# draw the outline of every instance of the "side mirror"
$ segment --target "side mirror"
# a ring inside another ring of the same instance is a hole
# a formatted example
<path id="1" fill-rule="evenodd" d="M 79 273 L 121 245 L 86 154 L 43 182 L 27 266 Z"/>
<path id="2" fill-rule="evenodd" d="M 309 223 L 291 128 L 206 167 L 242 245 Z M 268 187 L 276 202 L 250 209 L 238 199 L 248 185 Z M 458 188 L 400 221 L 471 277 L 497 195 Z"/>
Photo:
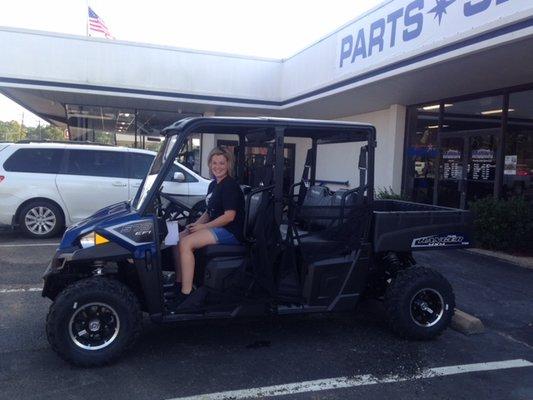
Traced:
<path id="1" fill-rule="evenodd" d="M 172 181 L 177 182 L 185 182 L 185 175 L 181 172 L 175 172 L 173 176 Z"/>
<path id="2" fill-rule="evenodd" d="M 367 158 L 368 150 L 367 146 L 365 146 L 361 148 L 359 157 L 359 161 L 358 165 L 359 169 L 363 169 L 366 170 L 367 168 Z"/>

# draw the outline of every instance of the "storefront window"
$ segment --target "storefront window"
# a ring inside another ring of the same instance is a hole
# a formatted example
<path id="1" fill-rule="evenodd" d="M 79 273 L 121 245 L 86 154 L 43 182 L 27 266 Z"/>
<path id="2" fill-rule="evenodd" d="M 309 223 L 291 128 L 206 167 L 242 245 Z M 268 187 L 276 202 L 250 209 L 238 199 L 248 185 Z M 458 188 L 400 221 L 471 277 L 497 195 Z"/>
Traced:
<path id="1" fill-rule="evenodd" d="M 532 203 L 533 199 L 533 90 L 510 94 L 509 102 L 508 121 L 505 136 L 505 153 L 503 187 L 503 196 L 508 197 L 522 196 Z"/>
<path id="2" fill-rule="evenodd" d="M 445 206 L 467 208 L 469 203 L 478 199 L 494 195 L 496 179 L 496 163 L 498 151 L 496 143 L 501 136 L 501 132 L 503 109 L 503 96 L 492 96 L 457 102 L 450 102 L 444 105 L 443 123 L 441 128 L 440 140 L 439 178 L 437 190 L 437 204 Z"/>
<path id="3" fill-rule="evenodd" d="M 80 141 L 90 141 L 98 143 L 117 145 L 117 144 L 124 145 L 124 138 L 133 137 L 135 121 L 135 111 L 131 109 L 124 109 L 105 107 L 78 105 L 67 104 L 66 109 L 69 131 L 71 140 Z"/>
<path id="4" fill-rule="evenodd" d="M 441 101 L 408 109 L 408 129 L 406 143 L 404 178 L 404 193 L 417 202 L 432 203 L 450 207 L 467 208 L 470 202 L 484 197 L 497 195 L 502 168 L 498 158 L 501 154 L 502 130 L 504 107 L 504 95 L 477 98 L 465 101 Z"/>
<path id="5" fill-rule="evenodd" d="M 503 110 L 503 96 L 490 96 L 467 101 L 453 102 L 448 102 L 444 106 L 444 115 L 442 128 L 442 132 L 457 132 L 477 130 L 496 129 L 501 129 L 501 121 Z"/>
<path id="6" fill-rule="evenodd" d="M 161 145 L 163 138 L 161 134 L 162 129 L 170 125 L 183 117 L 176 113 L 160 111 L 146 110 L 137 110 L 137 119 L 136 130 L 134 140 L 137 147 L 155 151 L 157 151 Z"/>
<path id="7" fill-rule="evenodd" d="M 150 150 L 157 151 L 162 143 L 163 138 L 160 133 L 164 128 L 183 118 L 193 116 L 192 114 L 184 114 L 161 111 L 147 110 L 137 110 L 137 129 L 135 139 L 138 147 Z M 197 134 L 189 138 L 189 139 L 178 157 L 178 162 L 199 173 L 201 164 L 200 155 L 201 136 Z"/>

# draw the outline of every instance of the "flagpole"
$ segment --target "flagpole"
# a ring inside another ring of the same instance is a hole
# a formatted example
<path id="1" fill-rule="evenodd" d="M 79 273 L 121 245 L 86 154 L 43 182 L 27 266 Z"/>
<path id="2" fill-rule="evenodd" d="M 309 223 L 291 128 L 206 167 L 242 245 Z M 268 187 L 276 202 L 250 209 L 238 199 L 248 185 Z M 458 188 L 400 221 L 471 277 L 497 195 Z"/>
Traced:
<path id="1" fill-rule="evenodd" d="M 86 18 L 86 36 L 89 37 L 89 0 L 86 0 L 86 10 L 85 14 Z"/>

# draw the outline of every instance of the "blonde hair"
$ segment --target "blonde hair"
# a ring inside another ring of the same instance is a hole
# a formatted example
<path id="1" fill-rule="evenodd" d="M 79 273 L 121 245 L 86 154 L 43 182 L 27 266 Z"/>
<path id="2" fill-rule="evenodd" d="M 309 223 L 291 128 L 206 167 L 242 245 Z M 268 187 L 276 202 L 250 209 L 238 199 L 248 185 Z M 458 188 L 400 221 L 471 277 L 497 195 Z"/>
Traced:
<path id="1" fill-rule="evenodd" d="M 216 146 L 218 147 L 213 148 L 209 154 L 208 157 L 208 161 L 209 173 L 212 178 L 214 178 L 214 177 L 211 170 L 211 166 L 212 158 L 217 155 L 221 155 L 225 157 L 228 164 L 228 173 L 227 171 L 228 176 L 232 177 L 233 175 L 234 159 L 233 154 L 226 149 L 226 148 L 220 146 Z"/>

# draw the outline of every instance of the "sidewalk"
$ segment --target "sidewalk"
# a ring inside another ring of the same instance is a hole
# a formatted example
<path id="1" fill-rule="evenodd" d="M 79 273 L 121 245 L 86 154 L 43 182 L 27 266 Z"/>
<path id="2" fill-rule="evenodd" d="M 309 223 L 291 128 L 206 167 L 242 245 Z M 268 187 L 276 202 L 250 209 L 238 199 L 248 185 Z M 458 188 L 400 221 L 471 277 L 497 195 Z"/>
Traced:
<path id="1" fill-rule="evenodd" d="M 501 252 L 477 248 L 473 248 L 465 250 L 466 251 L 490 257 L 494 257 L 511 263 L 516 264 L 522 267 L 533 269 L 533 257 L 529 257 L 517 256 L 512 255 Z"/>

